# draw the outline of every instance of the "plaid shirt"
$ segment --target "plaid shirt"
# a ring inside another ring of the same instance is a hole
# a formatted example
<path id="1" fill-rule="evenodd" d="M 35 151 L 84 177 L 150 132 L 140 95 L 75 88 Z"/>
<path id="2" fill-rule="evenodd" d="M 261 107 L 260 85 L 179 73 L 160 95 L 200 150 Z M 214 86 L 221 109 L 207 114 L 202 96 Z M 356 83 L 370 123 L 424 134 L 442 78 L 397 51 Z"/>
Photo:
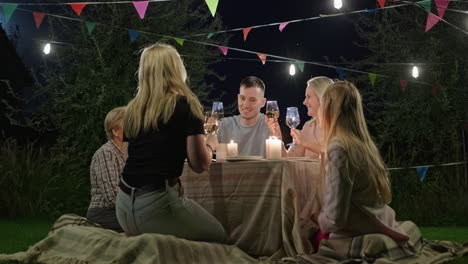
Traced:
<path id="1" fill-rule="evenodd" d="M 94 154 L 91 162 L 90 171 L 91 193 L 91 199 L 89 208 L 114 208 L 118 185 L 121 173 L 124 167 L 127 157 L 127 153 L 124 153 L 112 140 L 108 140 L 108 142 L 101 146 Z"/>

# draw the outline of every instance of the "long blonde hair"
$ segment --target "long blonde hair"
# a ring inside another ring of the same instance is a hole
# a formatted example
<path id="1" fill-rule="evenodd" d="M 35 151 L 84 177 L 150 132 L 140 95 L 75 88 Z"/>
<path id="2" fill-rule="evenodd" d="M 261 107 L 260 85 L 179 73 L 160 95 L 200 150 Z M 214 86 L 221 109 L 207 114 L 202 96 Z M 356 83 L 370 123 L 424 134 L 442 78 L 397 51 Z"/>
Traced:
<path id="1" fill-rule="evenodd" d="M 343 145 L 347 154 L 351 167 L 353 173 L 367 173 L 370 177 L 378 198 L 382 202 L 389 204 L 392 198 L 389 180 L 385 165 L 379 152 L 369 133 L 364 116 L 361 97 L 358 90 L 352 83 L 344 81 L 340 81 L 328 87 L 322 97 L 322 115 L 323 125 L 327 146 L 333 141 L 337 141 Z"/>
<path id="2" fill-rule="evenodd" d="M 320 99 L 321 99 L 323 94 L 327 87 L 334 83 L 335 82 L 331 79 L 327 77 L 323 76 L 319 76 L 310 79 L 307 81 L 307 85 L 311 87 L 315 92 L 319 98 Z"/>
<path id="3" fill-rule="evenodd" d="M 141 55 L 138 73 L 138 94 L 128 103 L 124 119 L 124 129 L 126 137 L 130 138 L 134 138 L 141 132 L 153 129 L 158 130 L 158 122 L 162 121 L 165 125 L 173 115 L 178 95 L 185 96 L 193 114 L 197 117 L 203 119 L 202 107 L 197 97 L 186 84 L 186 80 L 187 74 L 182 61 L 176 49 L 171 46 L 166 44 L 156 43 L 144 49 Z"/>

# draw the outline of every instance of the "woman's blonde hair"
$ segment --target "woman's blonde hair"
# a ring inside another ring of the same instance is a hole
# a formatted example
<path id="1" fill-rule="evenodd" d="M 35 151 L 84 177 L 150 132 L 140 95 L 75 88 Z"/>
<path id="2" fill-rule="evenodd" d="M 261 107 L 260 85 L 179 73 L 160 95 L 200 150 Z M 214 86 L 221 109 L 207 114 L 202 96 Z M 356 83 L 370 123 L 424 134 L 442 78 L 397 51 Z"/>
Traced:
<path id="1" fill-rule="evenodd" d="M 309 79 L 307 82 L 307 85 L 313 89 L 319 98 L 320 99 L 321 99 L 323 94 L 327 87 L 334 83 L 335 82 L 331 79 L 327 77 L 323 76 L 320 76 Z"/>
<path id="2" fill-rule="evenodd" d="M 113 136 L 112 130 L 119 127 L 121 124 L 119 123 L 123 120 L 126 108 L 127 107 L 119 107 L 112 109 L 106 116 L 104 122 L 104 128 L 106 135 L 108 139 L 113 139 L 114 135 Z"/>
<path id="3" fill-rule="evenodd" d="M 156 43 L 144 49 L 141 54 L 138 73 L 138 92 L 134 99 L 129 102 L 124 120 L 124 129 L 126 137 L 130 138 L 134 138 L 141 132 L 153 129 L 158 130 L 158 122 L 162 121 L 165 125 L 173 115 L 178 95 L 185 96 L 193 114 L 197 117 L 203 119 L 202 107 L 197 97 L 190 89 L 186 83 L 187 74 L 182 61 L 176 49 L 171 46 L 166 44 Z"/>
<path id="4" fill-rule="evenodd" d="M 351 172 L 357 175 L 364 173 L 368 173 L 376 190 L 376 196 L 381 201 L 385 203 L 390 203 L 392 198 L 388 174 L 384 163 L 377 147 L 373 141 L 368 131 L 363 111 L 361 96 L 358 90 L 352 83 L 345 81 L 340 81 L 328 87 L 322 97 L 322 120 L 327 146 L 333 141 L 337 141 L 345 148 L 350 164 Z"/>

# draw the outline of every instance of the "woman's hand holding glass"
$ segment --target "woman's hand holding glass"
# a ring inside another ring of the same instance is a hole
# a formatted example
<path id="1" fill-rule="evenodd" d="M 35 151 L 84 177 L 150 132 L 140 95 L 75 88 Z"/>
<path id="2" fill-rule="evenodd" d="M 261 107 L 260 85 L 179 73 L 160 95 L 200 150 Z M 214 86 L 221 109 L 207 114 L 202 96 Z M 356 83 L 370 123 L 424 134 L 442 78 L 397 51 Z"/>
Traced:
<path id="1" fill-rule="evenodd" d="M 297 107 L 288 107 L 287 110 L 286 118 L 286 122 L 287 126 L 291 128 L 291 130 L 295 130 L 295 129 L 300 123 L 300 118 L 299 116 Z M 294 136 L 293 138 L 293 142 L 287 145 L 289 146 L 293 146 L 295 145 Z"/>

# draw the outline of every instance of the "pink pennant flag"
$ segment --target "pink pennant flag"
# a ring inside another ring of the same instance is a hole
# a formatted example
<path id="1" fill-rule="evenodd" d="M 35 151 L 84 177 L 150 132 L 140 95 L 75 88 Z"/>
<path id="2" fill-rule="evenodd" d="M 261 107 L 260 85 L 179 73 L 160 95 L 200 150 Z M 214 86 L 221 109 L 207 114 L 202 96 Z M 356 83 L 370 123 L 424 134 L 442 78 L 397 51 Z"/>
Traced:
<path id="1" fill-rule="evenodd" d="M 435 84 L 433 84 L 432 87 L 432 92 L 433 96 L 437 96 L 438 90 L 438 86 Z"/>
<path id="2" fill-rule="evenodd" d="M 290 23 L 288 22 L 284 22 L 280 24 L 279 27 L 279 31 L 282 32 L 285 27 Z"/>
<path id="3" fill-rule="evenodd" d="M 218 46 L 218 47 L 225 56 L 226 56 L 229 48 L 224 46 Z"/>
<path id="4" fill-rule="evenodd" d="M 440 18 L 444 18 L 443 17 L 445 13 L 446 9 L 448 6 L 450 2 L 450 0 L 435 0 L 435 3 L 437 7 L 438 13 Z"/>
<path id="5" fill-rule="evenodd" d="M 143 19 L 144 19 L 145 15 L 149 2 L 150 1 L 133 1 L 133 4 L 138 13 L 140 18 Z"/>
<path id="6" fill-rule="evenodd" d="M 426 25 L 425 32 L 429 31 L 431 28 L 441 20 L 441 17 L 437 16 L 432 13 L 428 13 L 427 21 Z"/>
<path id="7" fill-rule="evenodd" d="M 72 8 L 75 12 L 76 14 L 80 16 L 81 13 L 83 9 L 87 4 L 85 3 L 72 3 L 70 4 Z"/>
<path id="8" fill-rule="evenodd" d="M 34 19 L 35 21 L 36 27 L 38 30 L 45 16 L 45 13 L 37 12 L 33 12 Z"/>
<path id="9" fill-rule="evenodd" d="M 406 89 L 408 84 L 408 81 L 406 80 L 400 80 L 400 82 L 402 89 L 403 93 Z"/>
<path id="10" fill-rule="evenodd" d="M 263 66 L 266 62 L 267 55 L 262 53 L 257 53 L 258 57 L 261 59 Z"/>
<path id="11" fill-rule="evenodd" d="M 248 35 L 252 28 L 253 27 L 247 27 L 249 28 L 245 28 L 244 27 L 243 32 L 244 41 L 246 41 Z"/>
<path id="12" fill-rule="evenodd" d="M 379 5 L 380 3 L 381 8 L 384 8 L 385 6 L 385 4 L 386 0 L 378 0 Z"/>

